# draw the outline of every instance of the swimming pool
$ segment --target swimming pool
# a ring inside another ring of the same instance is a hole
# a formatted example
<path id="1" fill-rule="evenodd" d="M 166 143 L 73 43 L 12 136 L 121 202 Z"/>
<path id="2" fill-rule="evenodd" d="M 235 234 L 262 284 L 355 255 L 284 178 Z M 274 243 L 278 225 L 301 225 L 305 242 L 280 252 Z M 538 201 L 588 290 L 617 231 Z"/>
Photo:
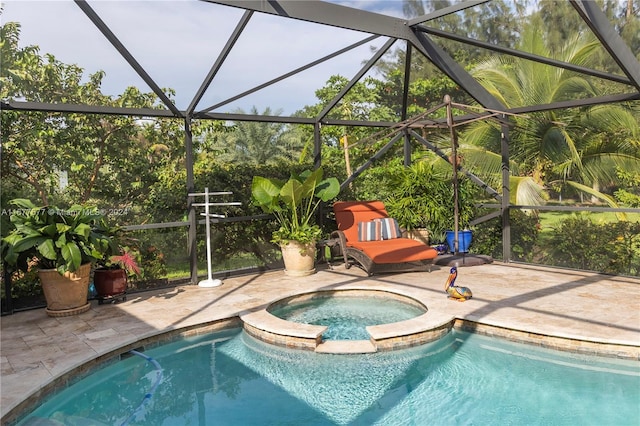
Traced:
<path id="1" fill-rule="evenodd" d="M 137 412 L 128 425 L 214 424 L 219 425 L 423 425 L 427 424 L 448 425 L 473 424 L 636 425 L 640 423 L 640 363 L 626 360 L 604 359 L 547 350 L 455 330 L 436 342 L 399 351 L 357 355 L 335 355 L 288 349 L 267 344 L 235 329 L 181 340 L 144 351 L 151 361 L 139 356 L 130 356 L 83 379 L 47 401 L 19 424 L 27 425 L 38 420 L 48 419 L 66 424 L 121 424 Z M 162 369 L 161 382 L 153 389 L 159 375 L 156 364 Z"/>

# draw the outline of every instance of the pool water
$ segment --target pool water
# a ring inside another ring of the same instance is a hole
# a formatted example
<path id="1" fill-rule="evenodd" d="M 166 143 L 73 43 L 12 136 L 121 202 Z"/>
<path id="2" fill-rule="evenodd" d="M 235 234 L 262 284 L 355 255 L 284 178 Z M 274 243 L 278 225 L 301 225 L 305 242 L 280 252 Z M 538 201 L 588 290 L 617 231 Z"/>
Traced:
<path id="1" fill-rule="evenodd" d="M 19 424 L 112 425 L 377 425 L 490 425 L 503 424 L 532 425 L 640 425 L 640 363 L 634 361 L 610 360 L 566 354 L 456 331 L 434 343 L 398 351 L 361 355 L 331 355 L 276 347 L 257 340 L 237 329 L 178 341 L 144 351 L 162 370 L 161 382 L 141 406 L 159 376 L 155 364 L 138 356 L 132 356 L 109 366 L 79 381 L 42 405 Z M 45 423 L 47 419 L 61 423 Z"/>
<path id="2" fill-rule="evenodd" d="M 323 340 L 367 340 L 371 338 L 364 327 L 369 326 L 392 323 L 414 318 L 425 313 L 426 309 L 396 300 L 388 298 L 383 299 L 376 297 L 359 296 L 355 297 L 341 297 L 319 297 L 306 301 L 294 303 L 270 310 L 273 315 L 292 322 L 327 326 L 328 328 L 323 334 Z"/>

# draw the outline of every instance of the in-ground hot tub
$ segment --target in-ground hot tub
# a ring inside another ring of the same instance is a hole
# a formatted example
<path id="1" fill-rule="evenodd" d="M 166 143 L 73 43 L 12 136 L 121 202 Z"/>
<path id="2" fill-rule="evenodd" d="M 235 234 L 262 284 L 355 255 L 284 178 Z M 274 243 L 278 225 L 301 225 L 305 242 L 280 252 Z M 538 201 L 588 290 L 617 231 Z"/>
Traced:
<path id="1" fill-rule="evenodd" d="M 388 291 L 364 289 L 346 289 L 344 290 L 318 291 L 290 296 L 276 301 L 263 310 L 242 315 L 245 331 L 252 336 L 264 341 L 281 346 L 333 353 L 364 353 L 405 348 L 429 342 L 437 339 L 448 332 L 453 325 L 453 321 L 435 322 L 429 316 L 428 310 L 424 303 L 410 296 Z"/>
<path id="2" fill-rule="evenodd" d="M 380 292 L 363 294 L 359 292 L 325 292 L 313 293 L 309 295 L 295 296 L 281 300 L 269 306 L 266 310 L 273 315 L 284 320 L 304 324 L 318 325 L 328 327 L 322 334 L 323 341 L 332 340 L 367 340 L 371 337 L 365 328 L 371 326 L 401 322 L 426 314 L 427 308 L 412 299 L 403 297 L 400 301 L 397 295 L 385 294 Z"/>

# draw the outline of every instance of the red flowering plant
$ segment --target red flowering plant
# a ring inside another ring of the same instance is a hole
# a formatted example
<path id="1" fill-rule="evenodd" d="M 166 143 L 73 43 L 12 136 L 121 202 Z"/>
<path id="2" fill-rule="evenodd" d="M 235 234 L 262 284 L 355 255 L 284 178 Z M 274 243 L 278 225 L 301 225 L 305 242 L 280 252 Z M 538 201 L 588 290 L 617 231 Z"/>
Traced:
<path id="1" fill-rule="evenodd" d="M 140 255 L 139 251 L 135 248 L 135 240 L 126 235 L 126 231 L 118 226 L 110 226 L 105 223 L 101 223 L 104 227 L 103 232 L 111 236 L 111 240 L 109 245 L 102 258 L 97 262 L 97 266 L 106 269 L 123 269 L 130 278 L 134 276 L 138 277 L 142 276 L 142 270 L 138 263 Z"/>
<path id="2" fill-rule="evenodd" d="M 132 276 L 142 276 L 142 271 L 137 262 L 136 257 L 128 247 L 123 247 L 120 255 L 111 255 L 105 263 L 105 267 L 111 269 L 115 269 L 119 268 L 126 271 L 127 275 Z"/>

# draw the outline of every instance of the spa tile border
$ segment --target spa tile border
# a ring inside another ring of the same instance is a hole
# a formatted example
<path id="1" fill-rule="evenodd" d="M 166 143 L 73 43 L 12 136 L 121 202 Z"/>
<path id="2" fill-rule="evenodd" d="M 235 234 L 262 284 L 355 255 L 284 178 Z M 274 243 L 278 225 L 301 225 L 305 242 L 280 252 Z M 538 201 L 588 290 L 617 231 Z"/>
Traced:
<path id="1" fill-rule="evenodd" d="M 374 288 L 344 288 L 342 289 L 320 290 L 309 291 L 291 295 L 273 302 L 267 307 L 267 311 L 294 303 L 303 302 L 316 299 L 332 297 L 338 295 L 341 297 L 359 297 L 365 294 L 369 297 L 384 299 L 392 299 L 427 310 L 427 306 L 422 302 L 416 298 L 396 291 L 386 289 Z"/>

